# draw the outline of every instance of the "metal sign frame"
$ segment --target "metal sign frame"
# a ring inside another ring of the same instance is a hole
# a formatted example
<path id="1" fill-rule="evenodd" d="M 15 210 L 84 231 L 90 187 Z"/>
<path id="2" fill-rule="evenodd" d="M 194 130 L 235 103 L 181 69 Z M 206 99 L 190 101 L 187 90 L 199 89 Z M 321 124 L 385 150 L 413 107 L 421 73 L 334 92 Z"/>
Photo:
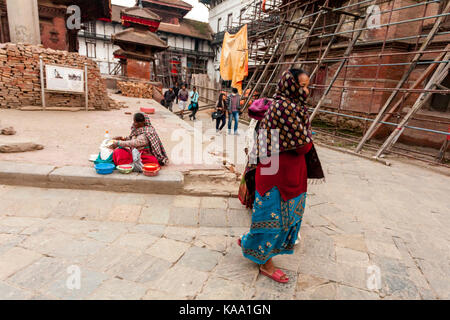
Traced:
<path id="1" fill-rule="evenodd" d="M 46 99 L 45 92 L 52 93 L 64 93 L 85 95 L 85 110 L 88 111 L 89 98 L 88 97 L 89 92 L 88 85 L 88 67 L 86 61 L 84 64 L 84 91 L 82 92 L 67 91 L 59 90 L 51 90 L 46 88 L 46 74 L 44 70 L 45 64 L 42 56 L 39 57 L 40 63 L 40 68 L 41 88 L 42 106 L 43 110 L 46 110 Z M 59 66 L 67 68 L 70 68 L 70 66 L 59 65 L 55 64 L 48 64 L 50 65 Z"/>

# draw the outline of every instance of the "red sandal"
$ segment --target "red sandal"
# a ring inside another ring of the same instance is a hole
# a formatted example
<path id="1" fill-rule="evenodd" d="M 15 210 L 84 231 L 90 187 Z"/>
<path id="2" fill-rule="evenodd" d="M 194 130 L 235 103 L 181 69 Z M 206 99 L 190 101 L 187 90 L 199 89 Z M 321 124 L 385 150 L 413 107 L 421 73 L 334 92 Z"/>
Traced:
<path id="1" fill-rule="evenodd" d="M 241 238 L 238 238 L 237 243 L 240 248 L 241 246 Z"/>
<path id="2" fill-rule="evenodd" d="M 261 274 L 262 274 L 268 277 L 277 282 L 282 283 L 287 283 L 289 280 L 289 278 L 281 279 L 283 276 L 287 276 L 286 275 L 282 270 L 278 269 L 271 275 L 264 271 L 260 269 Z"/>

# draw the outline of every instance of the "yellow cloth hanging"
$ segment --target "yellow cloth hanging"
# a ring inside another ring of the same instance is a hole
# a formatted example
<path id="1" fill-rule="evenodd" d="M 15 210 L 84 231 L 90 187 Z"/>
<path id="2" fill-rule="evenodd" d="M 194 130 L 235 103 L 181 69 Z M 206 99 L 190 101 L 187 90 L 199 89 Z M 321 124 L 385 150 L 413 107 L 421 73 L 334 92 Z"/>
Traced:
<path id="1" fill-rule="evenodd" d="M 247 25 L 244 25 L 236 34 L 232 35 L 227 32 L 225 33 L 222 48 L 220 64 L 220 73 L 223 80 L 232 81 L 231 86 L 238 89 L 239 92 L 242 96 L 242 82 L 247 75 L 248 77 L 248 53 L 247 30 Z"/>

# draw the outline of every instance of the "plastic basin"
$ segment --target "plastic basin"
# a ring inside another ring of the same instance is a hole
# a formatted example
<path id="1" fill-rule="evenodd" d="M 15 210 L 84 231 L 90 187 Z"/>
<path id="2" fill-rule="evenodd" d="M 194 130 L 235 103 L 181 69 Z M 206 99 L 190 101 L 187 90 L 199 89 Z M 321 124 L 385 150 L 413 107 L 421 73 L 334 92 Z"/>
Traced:
<path id="1" fill-rule="evenodd" d="M 147 114 L 153 114 L 155 113 L 155 109 L 154 108 L 150 108 L 142 107 L 141 106 L 140 111 Z"/>
<path id="2" fill-rule="evenodd" d="M 115 168 L 115 166 L 114 164 L 106 163 L 101 163 L 97 164 L 93 167 L 95 168 L 97 173 L 102 175 L 111 174 L 112 174 Z"/>
<path id="3" fill-rule="evenodd" d="M 123 165 L 119 165 L 115 168 L 121 173 L 124 174 L 128 174 L 132 172 L 133 170 L 133 165 L 131 164 L 127 164 Z"/>

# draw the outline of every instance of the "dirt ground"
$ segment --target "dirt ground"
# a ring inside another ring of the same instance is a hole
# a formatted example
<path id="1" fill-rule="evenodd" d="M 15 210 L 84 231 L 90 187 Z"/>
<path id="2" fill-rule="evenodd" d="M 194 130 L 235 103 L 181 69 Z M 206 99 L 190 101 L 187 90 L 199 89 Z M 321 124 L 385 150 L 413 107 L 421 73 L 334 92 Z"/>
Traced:
<path id="1" fill-rule="evenodd" d="M 41 164 L 49 164 L 57 166 L 93 166 L 88 160 L 91 154 L 98 154 L 100 144 L 104 138 L 105 131 L 108 130 L 111 136 L 125 136 L 129 134 L 133 114 L 139 111 L 141 107 L 152 107 L 156 109 L 155 114 L 151 115 L 152 122 L 158 133 L 170 158 L 173 148 L 180 144 L 180 139 L 176 140 L 172 139 L 172 133 L 182 128 L 182 135 L 189 135 L 193 141 L 202 135 L 194 136 L 193 122 L 185 122 L 153 100 L 145 99 L 130 98 L 112 94 L 112 98 L 123 102 L 129 107 L 118 110 L 106 111 L 75 112 L 61 111 L 24 111 L 5 109 L 0 110 L 0 127 L 14 126 L 18 134 L 12 136 L 6 136 L 0 135 L 0 143 L 32 142 L 44 145 L 44 150 L 24 153 L 0 154 L 0 161 L 12 161 Z M 215 164 L 205 165 L 192 163 L 176 164 L 172 163 L 166 168 L 172 170 L 188 170 L 194 168 L 208 169 L 222 168 L 218 159 Z M 205 146 L 211 141 L 204 141 Z M 178 108 L 174 104 L 174 109 Z"/>

